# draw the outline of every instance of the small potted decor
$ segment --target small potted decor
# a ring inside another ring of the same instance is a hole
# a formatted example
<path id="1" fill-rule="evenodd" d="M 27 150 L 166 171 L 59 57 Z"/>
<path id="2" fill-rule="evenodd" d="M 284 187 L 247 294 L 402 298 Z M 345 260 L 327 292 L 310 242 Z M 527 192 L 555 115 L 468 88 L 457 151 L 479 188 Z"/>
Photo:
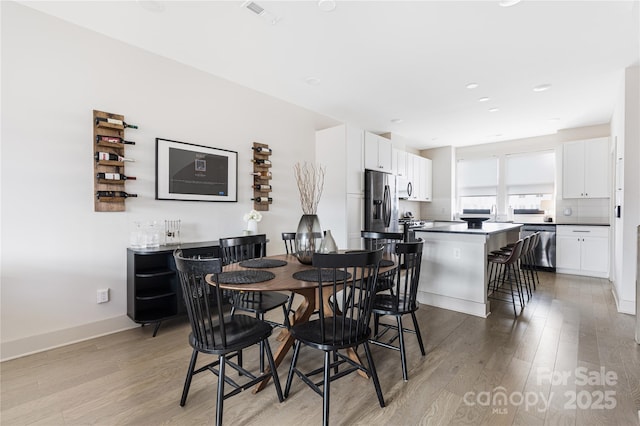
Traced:
<path id="1" fill-rule="evenodd" d="M 261 213 L 255 210 L 251 210 L 251 211 L 243 216 L 243 219 L 247 222 L 247 226 L 246 230 L 249 235 L 256 235 L 258 232 L 258 227 L 257 222 L 261 221 L 262 217 Z"/>

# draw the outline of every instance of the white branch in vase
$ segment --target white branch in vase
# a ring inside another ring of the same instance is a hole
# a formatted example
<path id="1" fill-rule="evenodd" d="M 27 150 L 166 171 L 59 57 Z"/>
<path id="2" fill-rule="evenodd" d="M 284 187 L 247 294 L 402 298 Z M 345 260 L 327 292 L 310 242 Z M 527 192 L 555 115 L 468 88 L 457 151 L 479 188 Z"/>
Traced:
<path id="1" fill-rule="evenodd" d="M 294 166 L 294 172 L 299 191 L 301 206 L 304 214 L 316 214 L 318 206 L 322 193 L 324 184 L 325 168 L 321 166 L 316 167 L 314 164 L 309 164 L 305 162 L 303 165 L 297 162 Z"/>

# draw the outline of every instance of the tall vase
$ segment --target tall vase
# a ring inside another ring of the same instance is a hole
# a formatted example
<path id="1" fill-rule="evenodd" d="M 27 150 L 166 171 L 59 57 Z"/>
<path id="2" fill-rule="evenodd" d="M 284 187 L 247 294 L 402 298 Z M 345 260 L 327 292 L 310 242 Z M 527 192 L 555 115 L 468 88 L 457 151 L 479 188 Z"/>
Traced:
<path id="1" fill-rule="evenodd" d="M 299 262 L 305 264 L 312 264 L 313 254 L 318 251 L 319 251 L 322 239 L 322 232 L 319 221 L 318 216 L 314 214 L 303 214 L 300 220 L 297 228 L 295 240 L 295 253 Z"/>

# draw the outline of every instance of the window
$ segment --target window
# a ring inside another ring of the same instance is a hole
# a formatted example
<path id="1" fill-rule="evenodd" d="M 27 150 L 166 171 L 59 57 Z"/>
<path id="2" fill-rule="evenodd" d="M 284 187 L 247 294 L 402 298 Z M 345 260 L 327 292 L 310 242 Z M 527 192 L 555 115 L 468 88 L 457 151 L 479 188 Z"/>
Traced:
<path id="1" fill-rule="evenodd" d="M 553 194 L 554 190 L 555 172 L 555 156 L 554 152 L 541 152 L 522 155 L 512 155 L 506 157 L 505 176 L 505 184 L 508 195 L 547 194 Z"/>
<path id="2" fill-rule="evenodd" d="M 459 160 L 457 163 L 457 178 L 458 212 L 477 213 L 495 210 L 498 184 L 498 158 L 490 158 L 488 159 L 466 160 Z"/>

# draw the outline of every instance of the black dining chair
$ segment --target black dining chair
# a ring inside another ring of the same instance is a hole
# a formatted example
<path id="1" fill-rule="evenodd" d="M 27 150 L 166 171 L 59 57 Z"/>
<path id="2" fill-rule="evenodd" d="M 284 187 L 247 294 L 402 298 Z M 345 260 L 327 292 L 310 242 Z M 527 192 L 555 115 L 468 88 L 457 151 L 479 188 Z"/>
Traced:
<path id="1" fill-rule="evenodd" d="M 237 310 L 253 313 L 258 319 L 269 322 L 272 326 L 285 327 L 289 328 L 289 320 L 287 310 L 289 296 L 279 292 L 230 291 L 231 316 L 234 316 Z M 254 235 L 228 238 L 221 238 L 219 241 L 220 248 L 224 265 L 241 262 L 246 260 L 264 257 L 266 253 L 266 245 L 267 243 L 265 234 Z M 284 317 L 283 323 L 265 320 L 265 313 L 281 307 Z M 264 367 L 264 357 L 261 353 L 260 362 L 261 372 Z"/>
<path id="2" fill-rule="evenodd" d="M 286 254 L 295 254 L 295 242 L 296 232 L 282 232 L 281 236 L 285 246 Z M 287 318 L 289 318 L 289 315 L 295 315 L 295 309 L 293 309 L 293 304 L 295 293 L 291 291 L 289 298 L 286 309 L 287 313 Z M 287 324 L 291 324 L 291 321 L 288 320 Z"/>
<path id="3" fill-rule="evenodd" d="M 329 300 L 341 300 L 340 309 L 326 309 L 319 303 L 318 318 L 301 324 L 293 325 L 290 331 L 295 340 L 293 356 L 284 393 L 286 399 L 290 391 L 294 374 L 323 398 L 323 425 L 329 424 L 330 382 L 356 371 L 363 371 L 372 378 L 380 406 L 385 405 L 374 363 L 368 343 L 371 332 L 369 325 L 379 263 L 382 258 L 382 248 L 375 251 L 362 251 L 347 253 L 326 254 L 314 253 L 313 264 L 317 272 L 316 276 L 318 297 L 322 300 L 324 288 L 330 292 Z M 324 366 L 305 373 L 297 366 L 302 345 L 324 352 Z M 340 351 L 351 349 L 355 352 L 359 345 L 363 347 L 366 355 L 368 367 L 356 361 Z M 322 378 L 319 382 L 314 382 L 311 377 L 323 373 Z M 345 367 L 340 371 L 341 366 Z"/>
<path id="4" fill-rule="evenodd" d="M 273 331 L 271 325 L 261 320 L 243 315 L 225 316 L 220 286 L 208 284 L 205 280 L 206 275 L 213 274 L 213 281 L 218 283 L 218 276 L 222 271 L 222 261 L 218 258 L 199 259 L 195 258 L 184 258 L 182 250 L 178 249 L 173 253 L 184 300 L 192 331 L 188 339 L 193 350 L 186 377 L 180 402 L 180 407 L 185 405 L 193 376 L 204 371 L 210 371 L 218 377 L 216 408 L 216 425 L 222 425 L 224 400 L 241 392 L 269 378 L 273 380 L 279 402 L 284 400 L 274 360 L 268 340 Z M 257 376 L 242 366 L 241 359 L 242 350 L 258 343 L 267 356 L 270 370 Z M 196 364 L 199 353 L 217 355 L 217 359 L 196 369 Z M 225 372 L 225 366 L 231 367 L 247 380 L 243 383 L 238 383 L 227 376 Z M 225 383 L 234 388 L 225 394 Z M 231 361 L 235 356 L 239 362 Z M 216 297 L 211 297 L 212 292 Z"/>
<path id="5" fill-rule="evenodd" d="M 421 269 L 421 263 L 423 247 L 423 241 L 420 239 L 414 242 L 396 243 L 394 252 L 403 268 L 397 268 L 393 271 L 393 275 L 390 279 L 393 285 L 393 290 L 389 294 L 377 293 L 375 297 L 372 311 L 374 320 L 374 335 L 370 342 L 383 347 L 399 351 L 401 355 L 401 361 L 403 380 L 408 381 L 405 338 L 404 333 L 411 333 L 416 335 L 422 356 L 426 355 L 418 323 L 415 313 L 418 309 L 417 293 Z M 415 329 L 408 329 L 403 327 L 402 318 L 406 315 L 410 315 Z M 384 316 L 393 316 L 396 320 L 396 324 L 381 323 L 380 318 Z M 383 337 L 390 330 L 396 331 L 391 339 L 383 341 Z M 398 346 L 393 344 L 397 338 Z"/>
<path id="6" fill-rule="evenodd" d="M 365 231 L 361 231 L 361 238 L 363 239 L 365 250 L 374 250 L 383 246 L 383 256 L 386 255 L 387 260 L 383 260 L 383 266 L 387 266 L 384 263 L 395 256 L 395 245 L 402 242 L 404 237 L 402 232 L 387 232 Z M 394 269 L 378 276 L 377 292 L 380 292 L 393 289 L 393 279 Z"/>

